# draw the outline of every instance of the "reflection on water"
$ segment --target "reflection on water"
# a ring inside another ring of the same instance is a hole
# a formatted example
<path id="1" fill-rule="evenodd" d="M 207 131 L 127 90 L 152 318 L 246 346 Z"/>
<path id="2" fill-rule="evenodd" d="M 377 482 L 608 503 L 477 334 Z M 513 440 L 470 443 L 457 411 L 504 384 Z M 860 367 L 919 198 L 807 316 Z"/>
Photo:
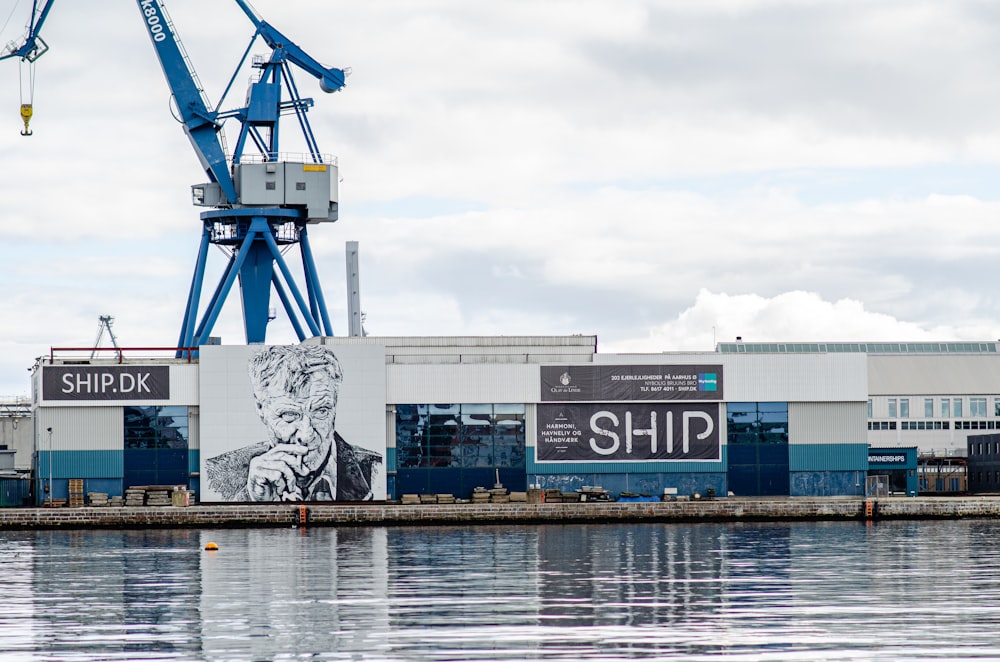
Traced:
<path id="1" fill-rule="evenodd" d="M 772 659 L 911 659 L 1000 658 L 1000 557 L 996 545 L 1000 521 L 666 525 L 662 524 L 393 528 L 343 528 L 187 531 L 0 532 L 0 658 L 5 659 L 273 659 L 287 657 L 363 660 L 457 660 Z M 218 552 L 203 551 L 208 541 L 219 543 Z"/>

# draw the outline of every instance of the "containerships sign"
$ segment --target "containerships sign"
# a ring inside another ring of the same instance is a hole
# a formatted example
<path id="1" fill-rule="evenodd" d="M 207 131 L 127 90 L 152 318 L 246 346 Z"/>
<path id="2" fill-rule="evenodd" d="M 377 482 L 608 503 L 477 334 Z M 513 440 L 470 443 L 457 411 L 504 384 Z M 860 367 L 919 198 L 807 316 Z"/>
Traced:
<path id="1" fill-rule="evenodd" d="M 721 365 L 659 365 L 645 366 L 623 365 L 588 365 L 584 366 L 542 366 L 540 370 L 541 378 L 541 398 L 542 402 L 589 401 L 656 401 L 679 400 L 723 400 L 723 374 Z"/>
<path id="2" fill-rule="evenodd" d="M 685 460 L 716 461 L 721 459 L 718 404 L 665 404 L 540 404 L 537 408 L 537 430 L 536 461 L 641 461 L 658 460 L 681 461 Z"/>
<path id="3" fill-rule="evenodd" d="M 136 366 L 118 365 L 114 366 L 44 366 L 42 374 L 42 396 L 44 400 L 96 401 L 169 400 L 170 393 L 169 366 Z"/>

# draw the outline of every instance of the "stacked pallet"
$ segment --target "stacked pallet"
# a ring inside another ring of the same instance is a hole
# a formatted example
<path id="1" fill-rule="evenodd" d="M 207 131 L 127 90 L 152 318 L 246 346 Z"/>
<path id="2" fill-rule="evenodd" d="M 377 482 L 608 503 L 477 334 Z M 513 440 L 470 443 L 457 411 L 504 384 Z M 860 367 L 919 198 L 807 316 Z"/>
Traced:
<path id="1" fill-rule="evenodd" d="M 510 502 L 527 503 L 528 501 L 528 493 L 520 491 L 513 491 L 509 493 Z"/>
<path id="2" fill-rule="evenodd" d="M 89 492 L 87 494 L 89 505 L 93 507 L 109 507 L 109 498 L 107 493 Z"/>
<path id="3" fill-rule="evenodd" d="M 422 494 L 418 497 L 421 504 L 437 504 L 437 499 L 436 495 L 430 494 Z"/>
<path id="4" fill-rule="evenodd" d="M 116 496 L 118 495 L 110 497 L 110 507 L 124 507 L 124 500 L 122 496 Z"/>
<path id="5" fill-rule="evenodd" d="M 490 502 L 495 503 L 508 503 L 510 499 L 507 488 L 496 488 L 489 490 L 490 498 Z"/>
<path id="6" fill-rule="evenodd" d="M 69 507 L 84 507 L 84 496 L 83 479 L 69 479 L 68 484 Z"/>
<path id="7" fill-rule="evenodd" d="M 403 494 L 401 500 L 401 505 L 416 505 L 420 504 L 420 496 L 416 494 Z"/>
<path id="8" fill-rule="evenodd" d="M 125 499 L 125 507 L 140 507 L 145 505 L 146 488 L 139 486 L 126 488 Z"/>
<path id="9" fill-rule="evenodd" d="M 436 494 L 436 503 L 441 504 L 455 504 L 455 499 L 454 495 L 450 494 Z"/>
<path id="10" fill-rule="evenodd" d="M 150 506 L 172 506 L 172 501 L 171 494 L 173 490 L 171 488 L 167 488 L 160 486 L 150 486 L 145 488 L 145 505 Z"/>
<path id="11" fill-rule="evenodd" d="M 544 502 L 549 503 L 562 503 L 562 492 L 558 489 L 544 489 Z"/>
<path id="12" fill-rule="evenodd" d="M 489 491 L 482 487 L 477 487 L 473 489 L 472 497 L 472 501 L 474 504 L 485 503 L 489 503 L 491 495 Z"/>
<path id="13" fill-rule="evenodd" d="M 44 500 L 43 505 L 45 507 L 51 508 L 62 507 L 66 506 L 67 501 L 64 499 L 58 499 L 48 498 Z"/>

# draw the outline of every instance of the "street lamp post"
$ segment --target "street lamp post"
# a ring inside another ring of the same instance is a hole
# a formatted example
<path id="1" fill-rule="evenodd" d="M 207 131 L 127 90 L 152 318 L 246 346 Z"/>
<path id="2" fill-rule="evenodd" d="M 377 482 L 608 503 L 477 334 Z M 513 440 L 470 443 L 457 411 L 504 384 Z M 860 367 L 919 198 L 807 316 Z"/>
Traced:
<path id="1" fill-rule="evenodd" d="M 49 438 L 49 451 L 48 455 L 49 465 L 49 475 L 48 490 L 50 503 L 53 503 L 53 465 L 52 454 L 53 446 L 52 439 L 53 431 L 52 427 L 48 427 L 47 430 Z"/>

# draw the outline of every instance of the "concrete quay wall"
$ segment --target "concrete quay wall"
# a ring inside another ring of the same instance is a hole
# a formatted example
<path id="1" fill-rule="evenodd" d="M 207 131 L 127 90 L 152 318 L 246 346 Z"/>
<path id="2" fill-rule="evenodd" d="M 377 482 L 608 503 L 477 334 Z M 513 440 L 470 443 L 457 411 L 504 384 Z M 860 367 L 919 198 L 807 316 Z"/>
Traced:
<path id="1" fill-rule="evenodd" d="M 0 508 L 0 530 L 35 529 L 276 527 L 302 524 L 303 514 L 308 526 L 395 526 L 441 524 L 551 523 L 582 522 L 661 522 L 859 520 L 867 518 L 865 500 L 858 498 L 728 498 L 724 499 L 679 502 L 600 502 L 549 504 L 510 503 L 401 505 L 380 503 L 364 504 L 313 504 L 201 505 L 185 507 L 150 507 Z M 879 499 L 874 519 L 1000 518 L 1000 497 L 935 498 L 895 498 Z"/>

